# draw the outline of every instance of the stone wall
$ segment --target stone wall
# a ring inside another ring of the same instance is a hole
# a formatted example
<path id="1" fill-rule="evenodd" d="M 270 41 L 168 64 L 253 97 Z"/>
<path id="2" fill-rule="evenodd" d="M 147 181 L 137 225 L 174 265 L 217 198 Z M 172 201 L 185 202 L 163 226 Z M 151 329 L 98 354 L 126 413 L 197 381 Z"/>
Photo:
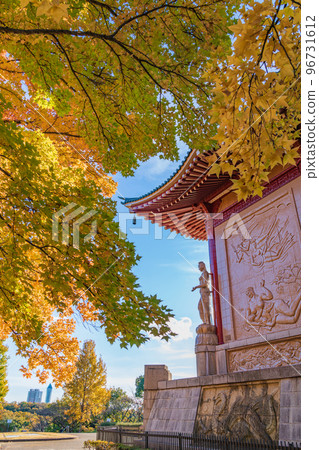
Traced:
<path id="1" fill-rule="evenodd" d="M 280 402 L 280 414 L 279 437 L 284 440 L 300 442 L 301 430 L 301 379 L 299 378 L 283 379 L 281 383 Z"/>
<path id="2" fill-rule="evenodd" d="M 144 428 L 148 421 L 152 410 L 155 399 L 158 393 L 158 383 L 162 381 L 168 381 L 172 379 L 172 376 L 168 369 L 166 365 L 146 365 L 144 372 L 144 391 L 143 410 L 143 414 Z"/>
<path id="3" fill-rule="evenodd" d="M 170 432 L 193 433 L 201 390 L 199 386 L 197 387 L 189 387 L 173 389 L 158 390 L 155 398 L 154 405 L 151 411 L 149 418 L 145 427 L 146 432 L 154 430 L 161 432 Z"/>
<path id="4" fill-rule="evenodd" d="M 217 375 L 212 375 L 176 380 L 164 380 L 158 382 L 155 394 L 150 412 L 144 419 L 144 428 L 148 431 L 198 433 L 209 435 L 210 434 L 247 439 L 254 438 L 266 440 L 270 439 L 300 442 L 300 365 L 281 367 Z M 148 397 L 148 388 L 145 392 L 146 400 Z M 145 378 L 147 388 L 147 374 Z"/>
<path id="5" fill-rule="evenodd" d="M 257 203 L 240 212 L 240 217 L 249 236 L 244 236 L 238 222 L 224 222 L 215 228 L 217 257 L 223 326 L 224 343 L 247 339 L 260 335 L 269 334 L 300 327 L 300 179 L 296 179 L 261 200 Z"/>
<path id="6" fill-rule="evenodd" d="M 279 440 L 300 442 L 300 310 L 301 306 L 300 283 L 300 179 L 296 179 L 274 191 L 264 198 L 240 212 L 240 219 L 247 231 L 249 238 L 243 234 L 238 221 L 222 223 L 215 228 L 217 259 L 223 327 L 224 344 L 217 345 L 214 332 L 203 331 L 204 324 L 198 327 L 195 347 L 197 362 L 197 377 L 170 381 L 168 369 L 164 366 L 156 373 L 156 366 L 145 366 L 144 428 L 149 431 L 212 434 L 243 439 Z M 230 192 L 229 209 L 237 202 Z M 221 199 L 221 208 L 225 208 L 225 198 Z"/>

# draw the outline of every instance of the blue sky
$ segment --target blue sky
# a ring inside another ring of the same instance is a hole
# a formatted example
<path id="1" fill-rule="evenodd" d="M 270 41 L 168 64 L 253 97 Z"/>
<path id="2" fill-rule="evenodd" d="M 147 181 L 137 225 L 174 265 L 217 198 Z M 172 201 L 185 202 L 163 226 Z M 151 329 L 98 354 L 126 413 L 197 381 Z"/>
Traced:
<path id="1" fill-rule="evenodd" d="M 107 366 L 108 387 L 121 387 L 129 393 L 133 393 L 135 378 L 143 373 L 145 364 L 166 364 L 171 372 L 174 378 L 182 378 L 196 375 L 196 370 L 194 348 L 195 330 L 200 321 L 197 309 L 198 299 L 198 292 L 191 293 L 191 288 L 198 283 L 199 274 L 197 268 L 197 263 L 202 260 L 208 264 L 207 243 L 187 239 L 163 229 L 163 239 L 155 239 L 155 226 L 148 222 L 149 230 L 147 234 L 134 234 L 142 225 L 142 219 L 137 218 L 137 223 L 134 227 L 131 220 L 128 221 L 127 228 L 128 239 L 135 243 L 137 253 L 142 257 L 134 271 L 139 279 L 142 290 L 147 294 L 157 294 L 173 311 L 175 317 L 170 326 L 178 335 L 168 343 L 155 339 L 138 348 L 134 347 L 127 350 L 123 349 L 117 344 L 112 345 L 107 342 L 103 332 L 78 324 L 76 334 L 82 342 L 86 339 L 95 339 L 97 353 L 101 355 Z M 166 180 L 176 169 L 180 163 L 163 160 L 155 157 L 142 164 L 133 177 L 125 178 L 117 175 L 118 191 L 114 198 L 118 203 L 118 212 L 128 212 L 127 208 L 122 204 L 118 196 L 129 197 L 143 195 Z M 19 369 L 24 360 L 15 356 L 13 345 L 9 341 L 10 351 L 10 359 L 8 365 L 9 393 L 6 397 L 7 401 L 26 401 L 28 389 L 33 388 L 38 388 L 45 391 L 46 385 L 39 384 L 36 378 L 24 379 Z M 61 398 L 63 390 L 53 388 L 52 399 Z M 180 155 L 183 159 L 187 152 L 186 148 L 181 148 Z M 156 224 L 158 234 L 159 229 Z"/>

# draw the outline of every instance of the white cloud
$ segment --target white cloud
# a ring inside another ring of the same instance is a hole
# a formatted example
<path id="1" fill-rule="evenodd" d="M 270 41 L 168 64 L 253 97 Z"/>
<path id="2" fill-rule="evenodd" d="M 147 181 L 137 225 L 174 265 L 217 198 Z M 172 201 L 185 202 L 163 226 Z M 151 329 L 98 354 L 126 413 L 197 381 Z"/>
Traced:
<path id="1" fill-rule="evenodd" d="M 157 155 L 142 163 L 140 167 L 136 172 L 135 175 L 142 176 L 148 179 L 151 179 L 157 176 L 166 174 L 169 178 L 175 170 L 180 166 L 181 162 L 189 151 L 189 149 L 183 142 L 179 142 L 178 146 L 179 148 L 179 161 L 173 161 L 161 158 Z"/>
<path id="2" fill-rule="evenodd" d="M 150 335 L 151 340 L 160 341 L 162 345 L 171 345 L 171 342 L 175 341 L 176 342 L 180 341 L 187 340 L 193 337 L 193 332 L 191 331 L 192 321 L 189 317 L 183 317 L 179 320 L 173 318 L 169 318 L 168 325 L 171 329 L 177 335 L 170 339 L 170 342 L 163 341 L 160 337 Z"/>
<path id="3" fill-rule="evenodd" d="M 147 162 L 143 163 L 136 173 L 139 177 L 141 175 L 146 178 L 151 179 L 154 177 L 164 174 L 166 172 L 168 172 L 168 176 L 173 170 L 176 165 L 177 164 L 169 160 L 162 159 L 157 156 L 153 156 L 155 157 L 150 158 Z"/>
<path id="4" fill-rule="evenodd" d="M 178 320 L 174 318 L 170 318 L 169 323 L 169 325 L 172 331 L 178 335 L 172 338 L 173 341 L 179 341 L 186 340 L 193 337 L 193 334 L 191 330 L 192 322 L 192 320 L 188 317 L 183 317 L 179 320 Z"/>
<path id="5" fill-rule="evenodd" d="M 192 359 L 196 356 L 195 355 L 194 351 L 182 348 L 178 348 L 171 342 L 162 342 L 160 346 L 156 351 L 161 352 L 159 353 L 165 354 L 165 358 L 168 360 L 175 360 L 173 361 L 179 360 Z"/>
<path id="6" fill-rule="evenodd" d="M 167 170 L 171 168 L 173 165 L 172 161 L 161 159 L 157 156 L 152 158 L 148 161 L 148 165 L 149 175 L 159 175 L 163 173 Z"/>

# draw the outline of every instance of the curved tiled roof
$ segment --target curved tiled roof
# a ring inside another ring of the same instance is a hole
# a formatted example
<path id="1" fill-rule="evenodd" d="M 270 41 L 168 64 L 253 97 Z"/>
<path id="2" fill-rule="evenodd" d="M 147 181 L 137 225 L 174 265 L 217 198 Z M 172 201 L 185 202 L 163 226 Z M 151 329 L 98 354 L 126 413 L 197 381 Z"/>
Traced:
<path id="1" fill-rule="evenodd" d="M 123 200 L 122 204 L 125 204 L 140 200 L 154 193 L 163 187 L 180 171 L 190 155 L 191 155 L 192 151 L 193 150 L 190 150 L 185 157 L 180 163 L 180 164 L 177 169 L 173 172 L 173 174 L 162 183 L 151 191 L 150 192 L 139 197 L 118 197 Z"/>
<path id="2" fill-rule="evenodd" d="M 221 174 L 219 178 L 214 174 L 209 174 L 210 164 L 206 158 L 213 154 L 214 150 L 208 151 L 201 153 L 195 150 L 191 150 L 186 156 L 172 176 L 159 186 L 147 194 L 137 198 L 125 198 L 123 203 L 128 207 L 131 212 L 150 220 L 153 223 L 157 223 L 166 229 L 170 229 L 186 236 L 190 236 L 196 239 L 206 240 L 206 231 L 204 218 L 198 216 L 198 210 L 194 212 L 198 204 L 221 190 L 223 190 L 229 186 L 229 176 Z M 178 223 L 180 220 L 183 224 L 182 230 Z M 187 219 L 185 223 L 185 216 Z"/>
<path id="3" fill-rule="evenodd" d="M 201 211 L 212 208 L 213 202 L 222 197 L 230 190 L 232 184 L 227 174 L 222 174 L 218 177 L 210 172 L 211 166 L 207 158 L 215 152 L 215 149 L 201 153 L 195 150 L 190 151 L 170 178 L 147 194 L 136 198 L 125 198 L 123 202 L 131 212 L 165 228 L 188 237 L 201 240 L 207 239 L 205 214 Z M 227 206 L 227 210 L 223 211 L 225 221 L 232 208 L 236 203 L 240 211 L 250 202 L 238 202 L 235 197 L 232 206 Z M 276 188 L 275 183 L 272 183 L 264 189 L 264 195 L 271 192 L 271 189 Z M 290 173 L 291 169 L 286 169 L 275 176 L 284 179 L 284 172 Z M 259 201 L 259 196 L 251 198 L 251 202 Z M 297 172 L 293 170 L 292 177 L 299 176 Z"/>

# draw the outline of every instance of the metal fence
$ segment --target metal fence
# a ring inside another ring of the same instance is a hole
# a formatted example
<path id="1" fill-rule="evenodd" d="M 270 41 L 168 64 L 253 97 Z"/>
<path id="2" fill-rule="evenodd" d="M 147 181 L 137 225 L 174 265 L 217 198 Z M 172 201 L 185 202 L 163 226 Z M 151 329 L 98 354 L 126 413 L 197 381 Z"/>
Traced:
<path id="1" fill-rule="evenodd" d="M 195 435 L 180 433 L 168 433 L 135 431 L 124 429 L 120 427 L 116 428 L 104 427 L 101 426 L 97 428 L 97 440 L 108 441 L 125 444 L 134 448 L 162 450 L 254 450 L 273 450 L 296 449 L 301 449 L 301 445 L 296 443 L 277 441 L 268 442 L 256 440 L 249 440 L 244 442 L 237 439 L 229 439 L 216 436 L 211 436 Z"/>

